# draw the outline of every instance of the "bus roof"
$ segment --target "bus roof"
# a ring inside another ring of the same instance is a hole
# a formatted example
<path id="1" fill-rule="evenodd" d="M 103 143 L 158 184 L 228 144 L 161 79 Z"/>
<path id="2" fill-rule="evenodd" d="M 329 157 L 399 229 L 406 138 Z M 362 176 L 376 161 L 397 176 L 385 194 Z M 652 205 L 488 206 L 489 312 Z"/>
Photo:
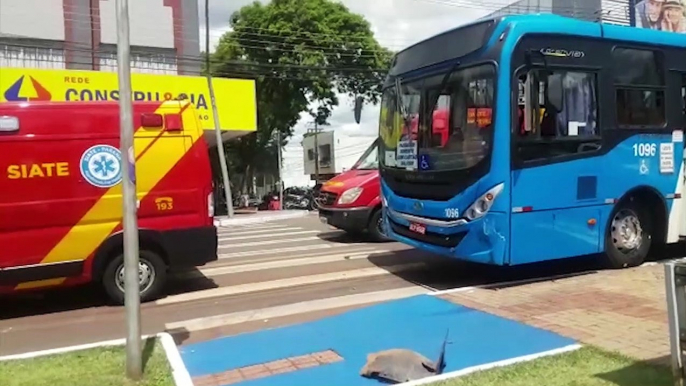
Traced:
<path id="1" fill-rule="evenodd" d="M 477 20 L 440 33 L 416 43 L 400 51 L 395 55 L 393 66 L 388 74 L 396 75 L 417 69 L 427 67 L 466 55 L 493 43 L 498 36 L 510 28 L 510 34 L 521 35 L 533 33 L 548 33 L 558 35 L 582 36 L 600 38 L 660 46 L 686 47 L 686 35 L 678 33 L 588 21 L 547 13 L 512 15 Z M 454 43 L 458 38 L 461 44 Z"/>
<path id="2" fill-rule="evenodd" d="M 630 42 L 634 42 L 657 45 L 680 47 L 686 47 L 686 35 L 678 33 L 613 24 L 588 21 L 552 14 L 542 14 L 511 15 L 501 17 L 499 30 L 503 30 L 508 26 L 517 25 L 524 28 L 519 29 L 521 33 L 546 33 L 579 36 L 585 36 Z"/>

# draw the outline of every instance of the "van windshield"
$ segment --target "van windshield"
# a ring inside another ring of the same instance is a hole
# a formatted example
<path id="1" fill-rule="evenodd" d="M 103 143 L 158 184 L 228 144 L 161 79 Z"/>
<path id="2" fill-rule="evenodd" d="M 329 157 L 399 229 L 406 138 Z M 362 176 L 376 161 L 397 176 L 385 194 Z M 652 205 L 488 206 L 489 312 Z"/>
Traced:
<path id="1" fill-rule="evenodd" d="M 353 166 L 352 169 L 367 170 L 371 170 L 378 169 L 378 140 L 375 140 L 371 145 L 362 155 L 358 160 Z"/>

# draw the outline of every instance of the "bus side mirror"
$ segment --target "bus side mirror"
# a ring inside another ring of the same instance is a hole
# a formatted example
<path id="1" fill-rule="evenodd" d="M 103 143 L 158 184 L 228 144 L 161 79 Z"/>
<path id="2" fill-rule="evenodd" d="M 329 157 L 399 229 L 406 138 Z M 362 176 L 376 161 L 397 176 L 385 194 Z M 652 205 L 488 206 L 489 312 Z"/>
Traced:
<path id="1" fill-rule="evenodd" d="M 359 124 L 361 120 L 361 113 L 363 105 L 364 99 L 362 96 L 358 96 L 355 98 L 354 109 L 354 115 L 355 121 L 358 125 Z"/>

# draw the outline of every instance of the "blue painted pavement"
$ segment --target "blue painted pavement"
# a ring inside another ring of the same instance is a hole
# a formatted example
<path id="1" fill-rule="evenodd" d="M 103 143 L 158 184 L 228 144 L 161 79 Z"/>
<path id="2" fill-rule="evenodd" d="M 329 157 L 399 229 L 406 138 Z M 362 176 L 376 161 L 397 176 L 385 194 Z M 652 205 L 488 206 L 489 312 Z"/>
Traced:
<path id="1" fill-rule="evenodd" d="M 379 381 L 365 378 L 359 375 L 369 353 L 395 348 L 411 349 L 433 360 L 437 358 L 445 334 L 449 329 L 449 343 L 446 348 L 446 372 L 555 349 L 574 344 L 574 341 L 551 332 L 449 302 L 433 296 L 422 295 L 371 306 L 311 322 L 222 338 L 181 347 L 181 355 L 192 377 L 223 372 L 228 370 L 326 350 L 333 350 L 343 357 L 344 361 L 248 381 L 240 382 L 241 386 L 352 386 L 381 385 Z"/>

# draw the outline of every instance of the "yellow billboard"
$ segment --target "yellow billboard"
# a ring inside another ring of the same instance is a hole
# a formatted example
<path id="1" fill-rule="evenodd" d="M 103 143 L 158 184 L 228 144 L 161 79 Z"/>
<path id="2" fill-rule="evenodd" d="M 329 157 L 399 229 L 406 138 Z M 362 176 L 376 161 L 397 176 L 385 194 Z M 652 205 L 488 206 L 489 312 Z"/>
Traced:
<path id="1" fill-rule="evenodd" d="M 116 101 L 119 97 L 117 73 L 93 71 L 31 69 L 13 68 L 0 68 L 0 101 Z M 162 101 L 176 98 L 180 93 L 185 93 L 197 109 L 203 128 L 207 130 L 214 129 L 214 122 L 207 82 L 205 77 L 145 74 L 132 73 L 133 101 Z M 255 84 L 253 80 L 214 78 L 213 82 L 221 129 L 225 131 L 255 131 L 257 123 Z"/>

